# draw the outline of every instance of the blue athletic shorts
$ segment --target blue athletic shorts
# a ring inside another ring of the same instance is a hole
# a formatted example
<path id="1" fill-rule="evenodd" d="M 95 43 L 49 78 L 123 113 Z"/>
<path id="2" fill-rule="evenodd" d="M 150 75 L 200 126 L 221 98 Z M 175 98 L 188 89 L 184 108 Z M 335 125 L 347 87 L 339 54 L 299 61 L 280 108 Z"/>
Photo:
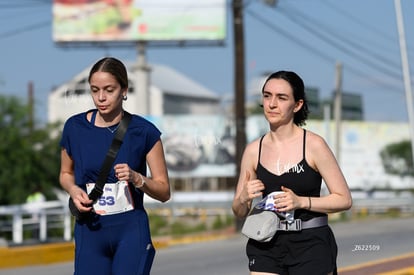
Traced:
<path id="1" fill-rule="evenodd" d="M 268 242 L 258 242 L 252 239 L 249 240 L 246 246 L 246 253 L 249 260 L 249 269 L 253 272 L 263 272 L 274 273 L 282 275 L 296 275 L 309 274 L 318 275 L 337 274 L 336 260 L 337 256 L 337 245 L 332 230 L 328 225 L 323 227 L 307 229 L 297 232 L 278 231 L 272 240 Z"/>

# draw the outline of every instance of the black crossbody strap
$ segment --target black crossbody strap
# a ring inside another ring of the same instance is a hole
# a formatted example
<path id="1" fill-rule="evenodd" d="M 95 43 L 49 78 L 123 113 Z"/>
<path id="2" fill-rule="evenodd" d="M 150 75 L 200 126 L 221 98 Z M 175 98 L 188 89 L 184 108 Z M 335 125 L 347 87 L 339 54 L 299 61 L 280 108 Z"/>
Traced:
<path id="1" fill-rule="evenodd" d="M 120 124 L 112 141 L 111 146 L 102 165 L 100 173 L 93 190 L 89 193 L 89 198 L 95 202 L 103 193 L 103 189 L 110 171 L 113 163 L 120 148 L 123 142 L 123 138 L 126 132 L 129 123 L 132 117 L 130 113 L 124 111 L 124 114 L 120 122 Z"/>

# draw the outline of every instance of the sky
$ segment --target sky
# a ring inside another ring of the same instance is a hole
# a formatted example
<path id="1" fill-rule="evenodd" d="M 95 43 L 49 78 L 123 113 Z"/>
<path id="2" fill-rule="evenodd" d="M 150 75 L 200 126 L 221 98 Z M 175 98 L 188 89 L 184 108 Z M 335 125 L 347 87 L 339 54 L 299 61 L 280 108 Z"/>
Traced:
<path id="1" fill-rule="evenodd" d="M 372 121 L 408 121 L 406 94 L 404 90 L 400 48 L 394 0 L 278 0 L 276 7 L 270 7 L 260 0 L 244 0 L 245 75 L 246 95 L 251 90 L 252 82 L 263 74 L 280 70 L 291 70 L 296 72 L 302 77 L 306 86 L 318 88 L 322 99 L 330 98 L 336 84 L 336 64 L 343 64 L 342 87 L 343 91 L 362 95 L 365 119 Z M 34 84 L 36 118 L 41 121 L 47 119 L 47 97 L 53 88 L 61 85 L 104 56 L 113 56 L 127 62 L 137 60 L 137 47 L 60 47 L 52 41 L 52 0 L 0 0 L 0 94 L 19 96 L 26 100 L 29 82 Z M 147 63 L 165 64 L 193 79 L 202 85 L 220 95 L 227 96 L 234 94 L 234 52 L 231 1 L 226 0 L 227 14 L 227 37 L 222 46 L 211 46 L 195 47 L 183 46 L 147 47 L 146 54 Z M 401 0 L 409 65 L 414 61 L 414 0 Z M 411 82 L 413 82 L 413 69 L 411 65 Z"/>

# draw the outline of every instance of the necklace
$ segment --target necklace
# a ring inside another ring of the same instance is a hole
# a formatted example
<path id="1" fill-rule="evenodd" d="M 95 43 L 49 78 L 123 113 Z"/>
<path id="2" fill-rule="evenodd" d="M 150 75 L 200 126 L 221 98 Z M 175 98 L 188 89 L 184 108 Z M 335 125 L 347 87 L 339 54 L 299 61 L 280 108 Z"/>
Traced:
<path id="1" fill-rule="evenodd" d="M 108 130 L 109 131 L 113 134 L 115 132 L 116 132 L 120 125 L 120 122 L 118 122 L 118 124 L 114 127 L 116 128 L 111 128 L 111 126 L 106 127 Z M 123 117 L 123 110 L 121 116 Z"/>
<path id="2" fill-rule="evenodd" d="M 116 127 L 113 129 L 109 128 L 111 127 L 105 127 L 113 134 L 119 127 L 120 123 L 118 123 Z"/>

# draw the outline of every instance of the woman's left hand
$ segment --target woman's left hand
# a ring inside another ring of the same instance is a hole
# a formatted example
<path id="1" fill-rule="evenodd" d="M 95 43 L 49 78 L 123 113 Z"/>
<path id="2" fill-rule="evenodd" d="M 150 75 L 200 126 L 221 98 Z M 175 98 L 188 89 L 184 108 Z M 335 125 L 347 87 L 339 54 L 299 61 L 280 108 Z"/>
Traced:
<path id="1" fill-rule="evenodd" d="M 282 212 L 294 210 L 300 208 L 300 201 L 298 196 L 290 189 L 286 187 L 282 186 L 281 189 L 284 193 L 283 194 L 279 194 L 273 198 L 275 198 L 275 206 L 278 210 Z"/>
<path id="2" fill-rule="evenodd" d="M 135 171 L 132 170 L 127 163 L 122 163 L 114 165 L 115 175 L 119 181 L 122 181 L 133 182 L 133 178 Z"/>

